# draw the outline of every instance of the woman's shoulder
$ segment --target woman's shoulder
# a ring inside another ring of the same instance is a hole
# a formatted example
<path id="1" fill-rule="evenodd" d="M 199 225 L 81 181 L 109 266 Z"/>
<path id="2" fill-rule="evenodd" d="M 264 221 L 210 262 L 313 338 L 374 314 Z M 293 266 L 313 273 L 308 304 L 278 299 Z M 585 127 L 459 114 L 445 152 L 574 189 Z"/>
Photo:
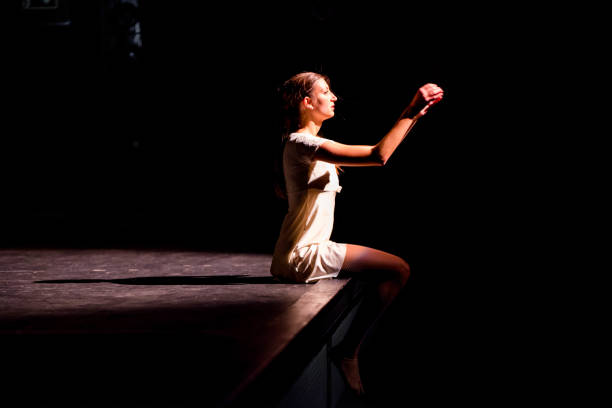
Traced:
<path id="1" fill-rule="evenodd" d="M 311 146 L 319 146 L 326 141 L 330 140 L 320 136 L 315 136 L 308 133 L 294 132 L 289 135 L 288 140 L 289 142 L 294 143 L 303 144 Z"/>

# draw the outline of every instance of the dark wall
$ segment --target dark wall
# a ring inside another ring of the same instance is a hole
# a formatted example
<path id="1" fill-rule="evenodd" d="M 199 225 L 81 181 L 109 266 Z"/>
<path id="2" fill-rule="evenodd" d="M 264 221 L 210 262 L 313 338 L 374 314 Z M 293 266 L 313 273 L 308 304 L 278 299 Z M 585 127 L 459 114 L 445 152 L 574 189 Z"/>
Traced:
<path id="1" fill-rule="evenodd" d="M 17 1 L 9 11 L 8 71 L 4 75 L 8 85 L 3 157 L 2 242 L 6 245 L 169 245 L 244 249 L 271 252 L 286 204 L 273 196 L 271 160 L 279 137 L 276 133 L 275 89 L 282 81 L 298 71 L 315 70 L 331 76 L 333 90 L 339 95 L 336 117 L 325 124 L 321 134 L 344 143 L 372 144 L 385 134 L 420 85 L 433 81 L 446 89 L 446 99 L 422 119 L 385 168 L 346 168 L 340 179 L 344 189 L 337 199 L 336 240 L 370 245 L 408 256 L 437 256 L 441 247 L 467 233 L 475 187 L 474 139 L 463 117 L 471 78 L 478 74 L 470 25 L 451 8 L 442 11 L 413 4 L 365 5 L 319 2 L 277 6 L 254 4 L 196 5 L 186 2 L 157 2 L 141 0 L 139 10 L 129 9 L 120 15 L 114 1 L 61 3 L 67 6 L 58 17 L 22 11 Z M 126 45 L 122 36 L 130 16 L 139 22 L 142 47 Z"/>

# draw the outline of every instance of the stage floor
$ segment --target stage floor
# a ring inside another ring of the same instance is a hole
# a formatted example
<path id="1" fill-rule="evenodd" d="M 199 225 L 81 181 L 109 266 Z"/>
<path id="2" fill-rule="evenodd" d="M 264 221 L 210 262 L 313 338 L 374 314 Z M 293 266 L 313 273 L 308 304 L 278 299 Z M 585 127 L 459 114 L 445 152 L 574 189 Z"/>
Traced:
<path id="1" fill-rule="evenodd" d="M 271 256 L 266 254 L 228 253 L 168 250 L 104 249 L 1 249 L 0 254 L 0 328 L 4 352 L 12 350 L 8 368 L 13 374 L 10 386 L 17 388 L 28 385 L 44 392 L 37 397 L 44 401 L 95 405 L 121 402 L 126 392 L 138 398 L 125 405 L 156 402 L 162 404 L 215 406 L 256 376 L 322 309 L 347 284 L 347 280 L 327 280 L 314 284 L 289 284 L 276 282 L 269 272 Z M 33 394 L 29 392 L 20 395 L 30 398 Z"/>

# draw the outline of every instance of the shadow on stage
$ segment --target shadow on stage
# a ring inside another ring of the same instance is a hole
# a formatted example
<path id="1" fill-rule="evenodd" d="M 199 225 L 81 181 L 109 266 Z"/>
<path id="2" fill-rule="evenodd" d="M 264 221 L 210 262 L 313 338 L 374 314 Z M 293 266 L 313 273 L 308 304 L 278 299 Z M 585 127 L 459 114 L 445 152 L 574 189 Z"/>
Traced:
<path id="1" fill-rule="evenodd" d="M 82 283 L 86 284 L 97 283 L 109 283 L 125 285 L 233 285 L 256 284 L 284 284 L 272 276 L 252 276 L 239 274 L 237 275 L 222 275 L 186 276 L 157 276 L 113 279 L 71 279 L 45 280 L 35 281 L 34 283 L 57 284 L 65 284 Z"/>

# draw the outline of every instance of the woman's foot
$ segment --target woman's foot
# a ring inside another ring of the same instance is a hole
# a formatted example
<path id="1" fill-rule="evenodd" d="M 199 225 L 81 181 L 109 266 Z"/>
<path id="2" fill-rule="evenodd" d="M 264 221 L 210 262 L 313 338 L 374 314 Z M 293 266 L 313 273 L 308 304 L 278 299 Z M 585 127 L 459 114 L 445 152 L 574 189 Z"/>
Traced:
<path id="1" fill-rule="evenodd" d="M 360 375 L 358 357 L 345 357 L 341 355 L 336 351 L 332 350 L 332 359 L 340 370 L 348 387 L 352 389 L 358 396 L 363 396 L 365 393 L 361 380 Z"/>

